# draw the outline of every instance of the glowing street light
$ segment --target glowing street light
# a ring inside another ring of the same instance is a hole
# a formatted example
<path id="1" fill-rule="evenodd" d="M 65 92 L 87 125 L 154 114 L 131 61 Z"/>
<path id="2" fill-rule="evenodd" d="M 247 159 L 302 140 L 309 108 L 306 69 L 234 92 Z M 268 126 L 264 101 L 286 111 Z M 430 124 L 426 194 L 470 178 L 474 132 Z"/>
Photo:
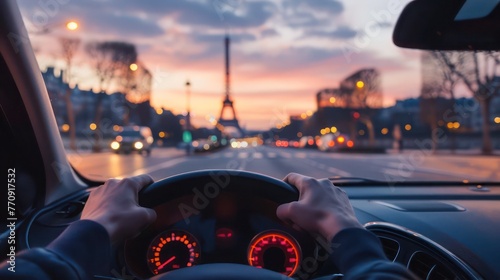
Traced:
<path id="1" fill-rule="evenodd" d="M 71 31 L 76 31 L 74 30 L 78 29 L 79 26 L 77 22 L 73 21 L 70 21 L 66 24 L 66 28 Z"/>
<path id="2" fill-rule="evenodd" d="M 129 67 L 131 71 L 137 71 L 138 69 L 138 65 L 135 63 L 131 63 Z"/>
<path id="3" fill-rule="evenodd" d="M 93 131 L 95 131 L 97 129 L 97 125 L 95 123 L 91 123 L 89 126 L 89 128 Z"/>
<path id="4" fill-rule="evenodd" d="M 61 130 L 64 132 L 68 132 L 70 128 L 69 124 L 64 124 L 61 126 Z"/>
<path id="5" fill-rule="evenodd" d="M 458 122 L 448 122 L 447 124 L 447 128 L 451 130 L 457 129 L 460 128 L 460 123 Z"/>
<path id="6" fill-rule="evenodd" d="M 495 116 L 494 121 L 496 124 L 500 124 L 500 117 L 496 117 Z"/>
<path id="7" fill-rule="evenodd" d="M 406 124 L 405 126 L 405 130 L 410 131 L 412 128 L 413 127 L 409 124 Z"/>
<path id="8" fill-rule="evenodd" d="M 332 102 L 332 104 L 336 102 L 336 98 L 334 97 L 330 97 L 329 100 L 331 104 Z"/>

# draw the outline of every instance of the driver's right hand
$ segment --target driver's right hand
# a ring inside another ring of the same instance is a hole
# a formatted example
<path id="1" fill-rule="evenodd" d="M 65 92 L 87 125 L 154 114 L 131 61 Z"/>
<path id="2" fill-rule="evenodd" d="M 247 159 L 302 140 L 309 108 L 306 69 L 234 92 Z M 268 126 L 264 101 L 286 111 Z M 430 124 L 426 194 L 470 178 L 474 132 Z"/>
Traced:
<path id="1" fill-rule="evenodd" d="M 290 222 L 314 235 L 320 235 L 327 240 L 331 241 L 335 235 L 344 229 L 351 228 L 363 228 L 356 217 L 347 195 L 343 190 L 333 185 L 328 179 L 316 180 L 316 179 L 295 173 L 290 173 L 285 177 L 284 181 L 296 187 L 300 193 L 299 200 L 281 205 L 277 209 L 277 216 L 285 222 Z"/>

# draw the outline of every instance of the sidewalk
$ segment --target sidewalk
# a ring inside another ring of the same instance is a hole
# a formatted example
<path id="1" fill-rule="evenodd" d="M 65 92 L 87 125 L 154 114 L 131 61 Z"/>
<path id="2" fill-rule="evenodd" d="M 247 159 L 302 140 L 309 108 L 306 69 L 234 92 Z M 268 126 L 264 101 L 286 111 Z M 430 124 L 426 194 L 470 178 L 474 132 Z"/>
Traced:
<path id="1" fill-rule="evenodd" d="M 500 150 L 494 150 L 492 155 L 483 155 L 481 149 L 457 149 L 454 151 L 447 149 L 438 149 L 433 153 L 431 149 L 405 149 L 400 152 L 395 149 L 386 149 L 387 154 L 409 154 L 417 152 L 421 152 L 427 155 L 433 155 L 437 156 L 441 155 L 452 156 L 484 156 L 488 157 L 493 156 L 500 156 Z"/>

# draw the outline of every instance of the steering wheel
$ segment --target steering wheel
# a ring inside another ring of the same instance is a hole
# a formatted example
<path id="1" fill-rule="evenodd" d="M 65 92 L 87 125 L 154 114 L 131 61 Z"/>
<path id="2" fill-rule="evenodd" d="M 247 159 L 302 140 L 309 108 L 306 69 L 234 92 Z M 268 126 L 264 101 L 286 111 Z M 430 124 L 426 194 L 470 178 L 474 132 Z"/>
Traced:
<path id="1" fill-rule="evenodd" d="M 144 189 L 139 194 L 139 205 L 152 208 L 169 200 L 172 200 L 193 193 L 193 188 L 198 188 L 199 191 L 207 193 L 209 198 L 214 198 L 222 192 L 236 192 L 266 198 L 279 204 L 287 203 L 298 199 L 299 193 L 295 187 L 277 179 L 259 174 L 235 170 L 206 170 L 186 173 L 167 178 L 156 182 Z M 231 279 L 251 280 L 256 279 L 293 279 L 274 271 L 239 264 L 223 263 L 216 263 L 214 264 L 205 264 L 189 267 L 179 269 L 155 276 L 153 279 L 159 279 L 163 280 L 174 279 L 216 279 L 220 280 Z"/>

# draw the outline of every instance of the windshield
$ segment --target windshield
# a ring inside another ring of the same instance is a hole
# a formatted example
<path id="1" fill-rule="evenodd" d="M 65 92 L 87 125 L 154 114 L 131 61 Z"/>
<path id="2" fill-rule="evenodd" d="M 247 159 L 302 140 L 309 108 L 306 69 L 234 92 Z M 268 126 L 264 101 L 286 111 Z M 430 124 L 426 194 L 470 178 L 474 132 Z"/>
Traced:
<path id="1" fill-rule="evenodd" d="M 495 74 L 500 62 L 493 53 L 437 52 L 401 49 L 393 45 L 391 35 L 397 18 L 408 1 L 334 0 L 315 1 L 277 0 L 250 1 L 238 0 L 155 1 L 38 1 L 18 0 L 49 95 L 62 139 L 71 163 L 85 177 L 96 180 L 149 173 L 156 179 L 189 171 L 216 168 L 242 169 L 281 178 L 292 171 L 315 177 L 356 177 L 390 182 L 401 181 L 500 181 L 500 97 L 497 91 L 478 96 L 473 74 L 478 73 L 492 85 L 500 80 Z M 141 135 L 145 140 L 127 143 L 122 138 Z M 127 131 L 129 126 L 139 127 L 137 132 Z"/>
<path id="2" fill-rule="evenodd" d="M 126 137 L 141 137 L 141 135 L 139 131 L 123 131 L 119 133 L 119 136 Z"/>

